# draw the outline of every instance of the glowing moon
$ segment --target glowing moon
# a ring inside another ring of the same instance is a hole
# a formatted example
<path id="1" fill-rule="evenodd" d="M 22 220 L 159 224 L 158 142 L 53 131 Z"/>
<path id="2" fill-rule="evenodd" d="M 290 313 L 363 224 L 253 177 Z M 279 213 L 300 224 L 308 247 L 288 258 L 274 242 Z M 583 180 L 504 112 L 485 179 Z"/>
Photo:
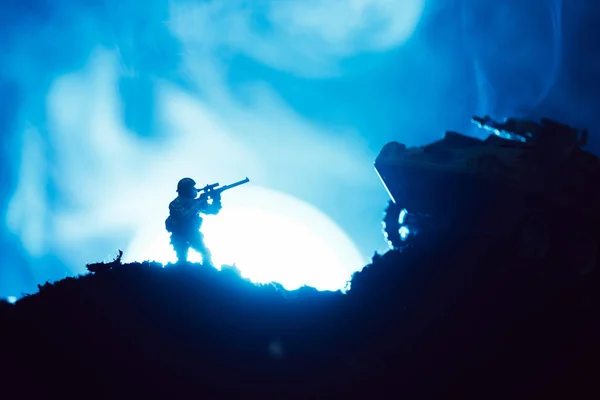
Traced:
<path id="1" fill-rule="evenodd" d="M 314 207 L 296 198 L 276 191 L 255 187 L 245 186 L 223 193 L 223 208 L 218 216 L 205 216 L 202 229 L 206 243 L 212 253 L 215 264 L 237 265 L 243 276 L 257 283 L 280 282 L 288 291 L 306 285 L 322 290 L 336 290 L 344 288 L 352 273 L 365 266 L 365 261 L 347 235 L 329 218 Z M 160 218 L 160 223 L 142 229 L 124 255 L 126 261 L 154 260 L 165 264 L 176 261 L 174 252 L 170 246 L 168 233 L 164 229 L 164 217 Z M 189 261 L 200 261 L 200 256 L 191 250 Z"/>

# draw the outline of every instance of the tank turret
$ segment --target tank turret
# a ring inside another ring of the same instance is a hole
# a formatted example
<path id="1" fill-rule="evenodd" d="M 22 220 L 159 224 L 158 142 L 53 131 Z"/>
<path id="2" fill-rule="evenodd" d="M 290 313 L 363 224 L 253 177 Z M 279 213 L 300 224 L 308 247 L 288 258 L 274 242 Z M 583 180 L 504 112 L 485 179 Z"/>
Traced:
<path id="1" fill-rule="evenodd" d="M 508 118 L 501 122 L 497 122 L 488 116 L 482 117 L 473 116 L 472 120 L 477 126 L 503 138 L 511 140 L 516 140 L 534 145 L 548 157 L 567 158 L 575 149 L 579 149 L 587 144 L 587 130 L 580 130 L 548 118 L 542 118 L 540 123 L 529 120 L 512 118 Z"/>

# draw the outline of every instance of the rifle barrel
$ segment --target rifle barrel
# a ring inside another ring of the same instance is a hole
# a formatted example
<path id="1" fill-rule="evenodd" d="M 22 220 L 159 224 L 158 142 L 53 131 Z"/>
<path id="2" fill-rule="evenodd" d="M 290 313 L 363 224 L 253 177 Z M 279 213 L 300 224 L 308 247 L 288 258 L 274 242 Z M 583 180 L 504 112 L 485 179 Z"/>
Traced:
<path id="1" fill-rule="evenodd" d="M 246 178 L 237 182 L 225 186 L 220 189 L 222 190 L 226 190 L 231 188 L 236 187 L 249 182 L 249 178 L 247 176 Z"/>
<path id="2" fill-rule="evenodd" d="M 196 190 L 203 195 L 208 196 L 215 193 L 220 193 L 224 191 L 241 185 L 249 182 L 249 178 L 247 176 L 246 178 L 237 182 L 231 184 L 218 187 L 218 183 L 211 185 L 207 185 L 206 187 L 199 189 Z"/>

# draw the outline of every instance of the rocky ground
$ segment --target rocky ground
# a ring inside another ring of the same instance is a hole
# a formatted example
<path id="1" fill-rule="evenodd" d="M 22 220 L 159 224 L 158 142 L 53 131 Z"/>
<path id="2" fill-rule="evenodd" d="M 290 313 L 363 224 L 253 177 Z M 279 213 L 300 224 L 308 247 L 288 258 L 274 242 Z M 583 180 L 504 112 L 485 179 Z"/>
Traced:
<path id="1" fill-rule="evenodd" d="M 536 261 L 527 261 L 517 252 L 510 238 L 493 240 L 463 236 L 448 237 L 434 251 L 411 248 L 375 256 L 372 263 L 354 275 L 348 293 L 319 292 L 309 287 L 289 293 L 276 285 L 255 285 L 241 278 L 233 267 L 221 271 L 197 265 L 122 264 L 118 262 L 88 266 L 95 273 L 40 286 L 40 292 L 0 306 L 0 326 L 3 394 L 25 398 L 42 395 L 66 398 L 401 398 L 550 398 L 598 398 L 599 390 L 595 382 L 600 371 L 598 270 L 568 268 L 560 257 L 552 256 Z"/>

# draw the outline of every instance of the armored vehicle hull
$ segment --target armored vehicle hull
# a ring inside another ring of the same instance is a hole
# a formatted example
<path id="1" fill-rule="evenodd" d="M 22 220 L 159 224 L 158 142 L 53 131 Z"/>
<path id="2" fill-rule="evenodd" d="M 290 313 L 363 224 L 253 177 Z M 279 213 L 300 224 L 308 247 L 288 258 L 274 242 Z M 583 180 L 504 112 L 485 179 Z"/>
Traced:
<path id="1" fill-rule="evenodd" d="M 585 241 L 588 248 L 597 248 L 600 241 L 600 159 L 576 146 L 565 149 L 550 149 L 532 141 L 506 139 L 494 134 L 483 140 L 448 131 L 444 138 L 424 146 L 408 148 L 397 142 L 385 144 L 375 161 L 375 169 L 390 196 L 391 202 L 384 220 L 384 233 L 392 248 L 399 248 L 415 240 L 408 232 L 427 233 L 427 242 L 433 242 L 437 232 L 439 239 L 461 233 L 469 233 L 494 237 L 513 235 L 520 240 L 523 251 L 548 255 L 554 244 L 578 241 L 578 247 Z M 396 233 L 397 227 L 404 229 L 404 235 Z"/>

